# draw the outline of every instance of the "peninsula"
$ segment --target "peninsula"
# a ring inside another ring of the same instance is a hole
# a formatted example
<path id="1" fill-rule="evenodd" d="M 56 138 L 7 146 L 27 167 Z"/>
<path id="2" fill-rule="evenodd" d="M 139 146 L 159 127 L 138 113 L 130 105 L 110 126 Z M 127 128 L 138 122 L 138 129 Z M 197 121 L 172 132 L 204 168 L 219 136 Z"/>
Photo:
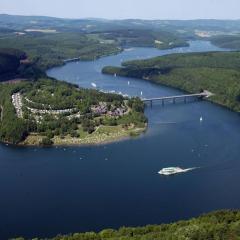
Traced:
<path id="1" fill-rule="evenodd" d="M 46 78 L 35 81 L 25 81 L 13 84 L 2 84 L 0 90 L 1 119 L 0 124 L 0 137 L 1 141 L 14 144 L 27 145 L 53 145 L 96 144 L 109 142 L 138 134 L 145 130 L 147 122 L 144 112 L 144 104 L 140 99 L 136 98 L 129 99 L 117 94 L 103 93 L 97 90 L 83 89 L 68 83 Z"/>

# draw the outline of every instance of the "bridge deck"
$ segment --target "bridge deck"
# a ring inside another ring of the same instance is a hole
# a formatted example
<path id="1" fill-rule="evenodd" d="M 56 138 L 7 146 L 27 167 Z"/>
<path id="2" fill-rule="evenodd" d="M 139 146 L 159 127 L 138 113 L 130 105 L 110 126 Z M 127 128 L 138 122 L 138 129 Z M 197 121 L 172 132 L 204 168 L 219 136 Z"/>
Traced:
<path id="1" fill-rule="evenodd" d="M 213 95 L 211 92 L 205 90 L 205 91 L 201 93 L 191 94 L 179 95 L 173 96 L 159 97 L 146 99 L 142 99 L 142 101 L 147 102 L 151 101 L 164 100 L 177 99 L 181 98 L 196 97 L 205 97 L 207 98 Z"/>

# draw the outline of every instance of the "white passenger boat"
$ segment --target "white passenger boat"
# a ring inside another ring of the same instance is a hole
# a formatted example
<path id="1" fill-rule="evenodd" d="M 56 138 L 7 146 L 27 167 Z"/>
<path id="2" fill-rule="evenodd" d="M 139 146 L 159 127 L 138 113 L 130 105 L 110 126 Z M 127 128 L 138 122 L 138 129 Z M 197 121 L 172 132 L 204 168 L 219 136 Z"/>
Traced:
<path id="1" fill-rule="evenodd" d="M 169 168 L 164 168 L 159 171 L 158 173 L 162 175 L 167 175 L 165 176 L 172 175 L 182 173 L 184 173 L 195 169 L 196 168 L 191 168 L 183 169 L 179 167 L 167 167 Z"/>

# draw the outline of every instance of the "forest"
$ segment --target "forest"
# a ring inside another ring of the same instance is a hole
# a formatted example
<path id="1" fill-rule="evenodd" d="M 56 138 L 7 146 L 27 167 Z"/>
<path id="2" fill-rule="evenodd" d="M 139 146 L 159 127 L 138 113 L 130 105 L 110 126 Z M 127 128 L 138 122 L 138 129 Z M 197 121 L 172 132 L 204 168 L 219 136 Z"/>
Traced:
<path id="1" fill-rule="evenodd" d="M 13 48 L 0 48 L 0 82 L 19 78 L 34 79 L 36 80 L 37 78 L 45 76 L 45 72 L 41 70 L 33 63 L 28 61 L 24 62 L 26 59 L 27 61 L 27 56 L 25 52 L 21 50 Z"/>
<path id="2" fill-rule="evenodd" d="M 92 232 L 82 233 L 78 233 L 67 235 L 59 235 L 53 238 L 49 238 L 49 240 L 154 240 L 222 240 L 238 240 L 240 237 L 240 211 L 223 210 L 201 215 L 200 217 L 191 219 L 189 220 L 176 222 L 168 224 L 154 225 L 149 225 L 141 227 L 122 227 L 118 230 L 110 229 L 105 229 L 98 233 Z M 17 240 L 24 240 L 24 238 L 18 238 Z"/>
<path id="3" fill-rule="evenodd" d="M 164 31 L 143 30 L 131 29 L 124 29 L 122 30 L 114 30 L 103 32 L 96 31 L 91 33 L 71 32 L 57 32 L 53 33 L 33 32 L 23 32 L 23 35 L 15 36 L 10 36 L 6 38 L 0 38 L 0 46 L 3 48 L 9 48 L 20 49 L 26 53 L 28 57 L 28 59 L 42 70 L 46 70 L 52 67 L 64 64 L 65 59 L 79 58 L 79 60 L 95 60 L 100 57 L 119 53 L 125 47 L 133 46 L 138 47 L 156 47 L 162 49 L 167 49 L 182 46 L 189 46 L 186 41 L 175 34 Z"/>
<path id="4" fill-rule="evenodd" d="M 240 52 L 209 52 L 207 53 L 174 54 L 167 56 L 165 56 L 144 60 L 125 62 L 122 68 L 114 67 L 106 67 L 103 69 L 103 73 L 110 74 L 114 74 L 116 73 L 123 76 L 140 78 L 157 83 L 173 87 L 192 93 L 196 93 L 204 89 L 213 93 L 214 95 L 210 100 L 237 112 L 240 111 L 240 73 L 239 69 L 240 59 Z"/>
<path id="5" fill-rule="evenodd" d="M 18 36 L 14 36 L 6 38 L 0 39 L 0 46 L 3 48 L 11 48 L 20 49 L 27 53 L 28 59 L 40 69 L 45 70 L 52 67 L 64 64 L 64 60 L 74 58 L 78 58 L 81 60 L 93 60 L 106 55 L 115 54 L 122 50 L 115 44 L 108 44 L 102 43 L 97 39 L 93 39 L 84 34 L 76 32 L 72 33 L 51 33 L 31 32 Z"/>
<path id="6" fill-rule="evenodd" d="M 222 48 L 231 49 L 240 50 L 240 35 L 219 35 L 221 36 L 216 36 L 211 38 L 211 42 L 215 45 Z"/>
<path id="7" fill-rule="evenodd" d="M 180 37 L 176 34 L 161 30 L 138 29 L 125 29 L 123 30 L 115 30 L 99 33 L 101 37 L 108 40 L 112 40 L 119 44 L 120 46 L 125 47 L 155 47 L 161 49 L 168 49 L 178 47 L 182 47 L 190 45 L 184 39 Z"/>
<path id="8" fill-rule="evenodd" d="M 79 60 L 94 60 L 103 56 L 119 53 L 125 47 L 133 46 L 138 47 L 154 47 L 162 49 L 167 49 L 182 46 L 188 46 L 186 38 L 186 34 L 179 33 L 172 23 L 166 23 L 162 21 L 125 20 L 114 21 L 108 20 L 81 19 L 75 20 L 46 17 L 14 16 L 0 14 L 0 44 L 1 48 L 10 48 L 19 49 L 25 52 L 30 62 L 42 70 L 46 70 L 54 66 L 58 66 L 64 64 L 64 60 L 75 58 L 79 58 Z M 169 24 L 169 29 L 165 26 Z"/>
<path id="9" fill-rule="evenodd" d="M 25 121 L 16 117 L 15 110 L 13 105 L 11 101 L 11 96 L 14 92 L 19 90 L 22 86 L 22 84 L 18 84 L 18 86 L 17 86 L 13 84 L 4 84 L 0 85 L 0 104 L 1 108 L 0 133 L 0 140 L 3 141 L 10 143 L 16 144 L 27 136 L 28 128 L 28 121 Z"/>

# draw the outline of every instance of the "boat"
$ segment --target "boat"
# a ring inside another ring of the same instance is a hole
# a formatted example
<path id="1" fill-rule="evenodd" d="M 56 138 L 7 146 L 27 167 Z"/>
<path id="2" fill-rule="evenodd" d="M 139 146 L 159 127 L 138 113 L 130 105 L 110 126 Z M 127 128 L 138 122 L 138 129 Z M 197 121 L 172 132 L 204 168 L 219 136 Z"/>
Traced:
<path id="1" fill-rule="evenodd" d="M 200 120 L 201 123 L 203 121 L 203 117 L 201 115 Z"/>
<path id="2" fill-rule="evenodd" d="M 191 168 L 183 169 L 179 167 L 167 167 L 169 168 L 164 168 L 159 171 L 158 173 L 162 175 L 167 175 L 165 176 L 172 175 L 182 173 L 184 173 L 195 169 L 196 168 Z"/>
<path id="3" fill-rule="evenodd" d="M 128 48 L 124 49 L 124 51 L 133 51 L 135 49 L 133 48 Z"/>
<path id="4" fill-rule="evenodd" d="M 91 83 L 92 87 L 96 88 L 98 86 L 94 83 Z"/>

